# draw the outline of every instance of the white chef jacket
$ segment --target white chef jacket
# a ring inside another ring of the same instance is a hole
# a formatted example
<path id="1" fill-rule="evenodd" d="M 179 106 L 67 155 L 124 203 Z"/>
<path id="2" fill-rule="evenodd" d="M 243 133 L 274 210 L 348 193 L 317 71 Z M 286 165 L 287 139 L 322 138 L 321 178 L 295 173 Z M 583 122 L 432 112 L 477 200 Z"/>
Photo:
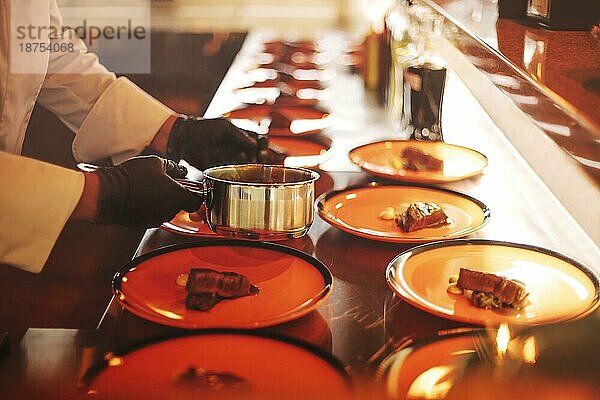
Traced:
<path id="1" fill-rule="evenodd" d="M 33 55 L 36 69 L 42 73 L 16 74 L 30 66 L 32 54 L 24 55 L 10 49 L 11 26 L 62 26 L 62 20 L 55 0 L 0 0 L 0 262 L 33 272 L 40 272 L 54 244 L 82 194 L 84 181 L 82 173 L 19 156 L 32 110 L 36 101 L 57 115 L 75 134 L 72 149 L 76 160 L 86 162 L 111 157 L 116 164 L 140 153 L 151 141 L 161 126 L 173 112 L 125 78 L 118 78 L 99 63 L 95 54 L 88 53 L 85 44 L 73 34 L 64 33 L 47 39 L 46 43 L 73 43 L 74 52 L 40 52 Z"/>

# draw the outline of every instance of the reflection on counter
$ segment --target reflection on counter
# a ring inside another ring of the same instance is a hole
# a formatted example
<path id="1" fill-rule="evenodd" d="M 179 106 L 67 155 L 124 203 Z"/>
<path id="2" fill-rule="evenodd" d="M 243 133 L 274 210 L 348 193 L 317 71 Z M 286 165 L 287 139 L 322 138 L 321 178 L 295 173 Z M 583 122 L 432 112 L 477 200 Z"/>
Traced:
<path id="1" fill-rule="evenodd" d="M 497 18 L 497 3 L 490 0 L 481 0 L 474 3 L 453 0 L 425 0 L 443 13 L 450 13 L 456 23 L 446 20 L 445 37 L 471 61 L 500 91 L 504 93 L 552 139 L 577 161 L 596 181 L 600 183 L 600 115 L 598 111 L 600 104 L 600 94 L 593 84 L 600 74 L 600 46 L 589 32 L 550 31 L 530 26 L 516 20 Z"/>
<path id="2" fill-rule="evenodd" d="M 545 67 L 547 54 L 546 51 L 546 41 L 541 37 L 529 31 L 526 30 L 524 40 L 523 63 L 525 68 L 529 73 L 531 77 L 540 82 L 544 82 L 545 74 Z"/>

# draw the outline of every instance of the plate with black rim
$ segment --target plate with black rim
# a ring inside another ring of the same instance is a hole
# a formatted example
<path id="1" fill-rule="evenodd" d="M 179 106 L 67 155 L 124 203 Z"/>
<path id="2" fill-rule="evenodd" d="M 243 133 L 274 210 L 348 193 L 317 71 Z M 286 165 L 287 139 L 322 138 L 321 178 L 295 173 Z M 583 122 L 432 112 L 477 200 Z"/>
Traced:
<path id="1" fill-rule="evenodd" d="M 524 244 L 478 239 L 429 243 L 415 247 L 400 254 L 389 263 L 386 274 L 388 284 L 401 298 L 414 306 L 437 316 L 456 321 L 488 326 L 498 326 L 503 323 L 523 325 L 540 325 L 578 319 L 587 315 L 598 307 L 600 299 L 600 280 L 598 274 L 579 262 L 562 254 L 544 248 Z M 527 300 L 520 309 L 507 307 L 495 310 L 476 307 L 472 302 L 470 294 L 453 294 L 448 292 L 449 276 L 458 275 L 460 267 L 483 272 L 522 282 L 528 295 Z"/>
<path id="2" fill-rule="evenodd" d="M 420 185 L 403 185 L 373 183 L 349 187 L 345 189 L 330 191 L 318 197 L 316 207 L 320 217 L 332 225 L 350 234 L 374 240 L 397 243 L 418 243 L 463 237 L 479 230 L 486 224 L 490 217 L 490 210 L 484 203 L 470 196 L 450 190 Z M 399 227 L 395 219 L 382 219 L 379 214 L 386 208 L 392 207 L 400 211 L 406 210 L 409 205 L 418 202 L 434 203 L 443 209 L 448 217 L 447 223 L 434 227 L 405 232 Z"/>
<path id="3" fill-rule="evenodd" d="M 115 275 L 112 286 L 116 298 L 127 310 L 140 317 L 159 324 L 188 329 L 215 328 L 238 328 L 242 329 L 259 328 L 278 324 L 298 318 L 312 311 L 331 294 L 334 279 L 326 266 L 310 255 L 282 245 L 236 240 L 205 240 L 169 246 L 152 251 L 136 258 L 119 270 Z M 192 268 L 205 268 L 220 272 L 233 272 L 247 277 L 251 284 L 258 287 L 258 291 L 249 295 L 232 299 L 224 299 L 207 311 L 199 311 L 186 308 L 185 301 L 187 292 L 179 277 L 189 273 Z"/>
<path id="4" fill-rule="evenodd" d="M 187 399 L 196 397 L 206 399 L 227 399 L 242 398 L 258 399 L 287 397 L 291 394 L 305 398 L 352 398 L 352 383 L 342 364 L 329 353 L 300 341 L 284 336 L 235 330 L 213 330 L 194 335 L 180 336 L 146 342 L 120 352 L 108 354 L 103 361 L 90 369 L 84 377 L 84 386 L 88 394 L 97 399 L 108 399 L 112 400 L 141 398 L 150 399 Z"/>
<path id="5" fill-rule="evenodd" d="M 377 372 L 378 380 L 385 385 L 387 395 L 389 399 L 444 399 L 452 389 L 455 383 L 460 380 L 466 367 L 472 362 L 489 362 L 488 356 L 493 354 L 494 346 L 493 339 L 495 331 L 478 328 L 460 328 L 447 332 L 440 332 L 435 336 L 405 343 L 398 348 L 381 363 Z"/>
<path id="6" fill-rule="evenodd" d="M 443 142 L 407 140 L 387 140 L 367 144 L 355 148 L 349 152 L 349 157 L 352 162 L 368 173 L 380 177 L 399 181 L 423 183 L 441 183 L 457 181 L 481 174 L 484 170 L 488 163 L 487 157 L 478 151 L 466 147 Z M 404 167 L 401 155 L 406 148 L 413 148 L 443 161 L 443 168 L 439 170 L 414 170 Z"/>

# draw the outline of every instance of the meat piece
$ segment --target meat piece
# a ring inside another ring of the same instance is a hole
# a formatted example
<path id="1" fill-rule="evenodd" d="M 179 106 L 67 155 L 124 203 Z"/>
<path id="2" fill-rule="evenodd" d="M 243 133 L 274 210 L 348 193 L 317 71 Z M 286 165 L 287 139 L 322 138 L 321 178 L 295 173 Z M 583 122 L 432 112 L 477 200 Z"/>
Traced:
<path id="1" fill-rule="evenodd" d="M 246 276 L 231 272 L 220 272 L 210 269 L 202 269 L 192 268 L 187 278 L 186 288 L 187 294 L 185 302 L 186 308 L 199 311 L 208 311 L 211 309 L 223 299 L 232 299 L 259 293 L 259 288 L 251 284 Z"/>
<path id="2" fill-rule="evenodd" d="M 214 307 L 217 303 L 221 301 L 221 298 L 214 294 L 210 293 L 188 293 L 186 297 L 185 304 L 186 308 L 199 311 L 208 311 Z"/>
<path id="3" fill-rule="evenodd" d="M 470 270 L 465 268 L 460 268 L 457 286 L 465 290 L 471 290 L 475 292 L 480 292 L 494 295 L 500 302 L 509 306 L 519 306 L 525 296 L 525 290 L 523 286 L 515 282 L 498 276 L 493 274 Z M 474 301 L 477 299 L 474 296 Z"/>
<path id="4" fill-rule="evenodd" d="M 411 147 L 406 147 L 400 156 L 405 160 L 405 167 L 410 170 L 419 171 L 442 171 L 444 165 L 443 160 L 437 158 L 428 154 L 417 148 Z"/>
<path id="5" fill-rule="evenodd" d="M 189 275 L 186 287 L 187 293 L 202 294 L 213 294 L 223 298 L 235 298 L 249 295 L 257 293 L 257 287 L 251 284 L 246 276 L 231 272 L 220 272 L 210 269 L 200 269 L 192 268 Z"/>
<path id="6" fill-rule="evenodd" d="M 201 394 L 208 395 L 213 391 L 222 395 L 226 394 L 232 394 L 237 393 L 239 399 L 242 391 L 251 389 L 250 383 L 240 377 L 229 372 L 208 370 L 198 367 L 192 365 L 186 369 L 174 376 L 174 381 L 179 387 L 200 392 Z"/>
<path id="7" fill-rule="evenodd" d="M 396 220 L 397 225 L 405 232 L 412 232 L 420 229 L 438 226 L 448 223 L 448 217 L 444 211 L 435 203 L 416 202 L 409 205 L 409 206 Z"/>
<path id="8" fill-rule="evenodd" d="M 465 268 L 460 268 L 457 284 L 461 289 L 476 291 L 487 293 L 494 293 L 496 289 L 504 279 L 503 278 L 493 274 L 470 270 Z"/>

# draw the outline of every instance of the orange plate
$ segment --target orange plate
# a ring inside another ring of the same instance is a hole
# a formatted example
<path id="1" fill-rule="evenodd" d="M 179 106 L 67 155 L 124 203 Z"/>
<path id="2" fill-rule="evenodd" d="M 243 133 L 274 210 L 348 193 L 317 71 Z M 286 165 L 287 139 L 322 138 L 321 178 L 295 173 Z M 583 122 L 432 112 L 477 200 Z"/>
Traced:
<path id="1" fill-rule="evenodd" d="M 404 300 L 417 307 L 440 317 L 458 321 L 489 326 L 497 326 L 502 323 L 537 325 L 577 319 L 596 309 L 599 303 L 599 278 L 596 274 L 578 262 L 558 253 L 538 247 L 512 243 L 483 240 L 456 240 L 419 246 L 401 254 L 389 263 L 386 274 L 389 286 Z M 491 273 L 523 282 L 529 295 L 527 304 L 519 311 L 511 309 L 500 311 L 486 310 L 473 306 L 468 295 L 455 295 L 447 293 L 448 279 L 451 275 L 457 275 L 460 267 Z"/>
<path id="2" fill-rule="evenodd" d="M 404 346 L 388 357 L 381 365 L 379 371 L 385 382 L 386 390 L 389 399 L 444 399 L 461 376 L 464 365 L 474 358 L 478 359 L 476 348 L 489 341 L 489 337 L 485 330 L 477 329 L 464 332 L 455 333 L 416 342 L 411 342 L 409 346 Z"/>
<path id="3" fill-rule="evenodd" d="M 305 120 L 310 121 L 315 120 L 321 120 L 327 117 L 329 113 L 314 106 L 283 106 L 271 104 L 251 104 L 225 113 L 224 117 L 232 119 L 248 119 L 256 122 L 260 122 L 264 119 L 268 119 L 272 117 L 273 112 L 277 112 L 281 116 L 289 123 L 298 120 Z M 313 124 L 318 123 L 314 121 Z"/>
<path id="4" fill-rule="evenodd" d="M 326 160 L 331 156 L 330 147 L 328 138 L 318 135 L 310 135 L 312 136 L 292 137 L 273 136 L 269 137 L 269 143 L 282 150 L 287 156 L 284 162 L 285 166 L 302 167 L 315 167 Z"/>
<path id="5" fill-rule="evenodd" d="M 165 247 L 142 255 L 121 269 L 113 279 L 113 291 L 116 297 L 125 308 L 140 317 L 159 324 L 189 329 L 210 328 L 256 328 L 274 325 L 295 319 L 311 311 L 330 294 L 333 282 L 331 274 L 323 264 L 305 253 L 280 245 L 234 240 L 208 240 Z M 186 288 L 176 285 L 178 275 L 189 272 L 191 268 L 208 268 L 223 272 L 234 272 L 247 276 L 251 283 L 259 287 L 259 294 L 220 302 L 208 312 L 190 310 L 185 307 Z"/>
<path id="6" fill-rule="evenodd" d="M 322 132 L 322 129 L 311 129 L 306 126 L 298 126 L 298 128 L 293 131 L 289 128 L 269 128 L 268 133 L 271 137 L 275 136 L 288 137 L 301 136 L 319 134 Z"/>
<path id="7" fill-rule="evenodd" d="M 367 172 L 377 176 L 401 181 L 429 183 L 437 183 L 457 181 L 480 174 L 488 163 L 486 156 L 474 150 L 464 147 L 443 142 L 390 140 L 372 143 L 358 147 L 350 151 L 349 156 L 351 161 Z M 395 158 L 400 159 L 400 155 L 405 147 L 415 147 L 444 161 L 444 171 L 414 171 L 392 167 L 391 160 Z"/>
<path id="8" fill-rule="evenodd" d="M 359 236 L 375 240 L 398 243 L 419 243 L 429 241 L 458 238 L 479 231 L 488 220 L 491 213 L 485 204 L 467 195 L 448 190 L 423 186 L 408 186 L 371 183 L 367 185 L 351 187 L 343 190 L 329 192 L 322 195 L 317 199 L 317 209 L 321 218 L 332 225 L 349 233 Z M 397 226 L 395 220 L 383 220 L 378 216 L 385 207 L 399 207 L 405 209 L 410 203 L 419 202 L 433 202 L 440 206 L 452 221 L 448 224 L 443 226 L 423 229 L 407 233 Z"/>
<path id="9" fill-rule="evenodd" d="M 308 139 L 281 137 L 269 137 L 269 143 L 283 150 L 288 156 L 295 157 L 317 156 L 321 155 L 329 150 L 329 147 L 316 141 L 312 141 Z"/>
<path id="10" fill-rule="evenodd" d="M 232 119 L 248 119 L 259 123 L 262 119 L 266 119 L 270 118 L 270 113 L 274 106 L 270 104 L 251 104 L 246 106 L 232 110 L 224 114 L 224 117 Z"/>
<path id="11" fill-rule="evenodd" d="M 291 339 L 224 331 L 169 339 L 133 349 L 121 355 L 114 355 L 88 372 L 86 378 L 88 394 L 95 399 L 169 399 L 173 400 L 199 398 L 208 399 L 264 399 L 287 398 L 291 395 L 295 398 L 308 398 L 346 399 L 352 397 L 350 380 L 342 365 L 328 354 L 318 349 Z M 192 378 L 182 379 L 181 375 L 192 368 L 205 373 L 226 374 L 237 379 L 238 386 L 224 384 L 214 379 L 203 385 Z"/>

